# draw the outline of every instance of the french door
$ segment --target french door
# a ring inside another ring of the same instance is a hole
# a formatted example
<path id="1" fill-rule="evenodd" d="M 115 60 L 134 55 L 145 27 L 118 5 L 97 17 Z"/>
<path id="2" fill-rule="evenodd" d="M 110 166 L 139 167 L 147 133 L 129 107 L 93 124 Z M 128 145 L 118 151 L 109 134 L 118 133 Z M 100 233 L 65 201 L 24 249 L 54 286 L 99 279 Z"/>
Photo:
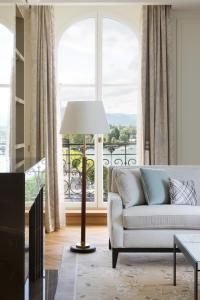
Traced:
<path id="1" fill-rule="evenodd" d="M 87 150 L 86 152 L 88 160 L 87 171 L 87 208 L 106 208 L 108 185 L 108 167 L 112 165 L 130 165 L 136 163 L 136 132 L 138 77 L 138 40 L 136 35 L 132 29 L 120 21 L 105 15 L 97 10 L 96 13 L 91 15 L 86 18 L 75 23 L 68 27 L 64 33 L 59 44 L 58 59 L 59 95 L 61 106 L 61 114 L 63 114 L 66 104 L 68 100 L 84 100 L 103 101 L 111 131 L 105 136 L 100 135 L 87 137 Z M 65 196 L 67 207 L 80 207 L 81 195 L 81 161 L 82 141 L 81 136 L 67 136 L 63 138 L 63 152 L 64 174 Z"/>

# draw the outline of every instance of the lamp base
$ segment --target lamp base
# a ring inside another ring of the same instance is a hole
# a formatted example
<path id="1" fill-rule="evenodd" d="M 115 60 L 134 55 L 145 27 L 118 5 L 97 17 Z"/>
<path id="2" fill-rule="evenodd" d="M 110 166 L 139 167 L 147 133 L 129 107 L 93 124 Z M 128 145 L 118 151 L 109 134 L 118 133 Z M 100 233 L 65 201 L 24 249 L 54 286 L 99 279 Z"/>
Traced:
<path id="1" fill-rule="evenodd" d="M 83 247 L 81 244 L 78 244 L 71 246 L 70 249 L 71 252 L 80 253 L 91 253 L 96 251 L 96 247 L 93 245 L 85 244 Z"/>

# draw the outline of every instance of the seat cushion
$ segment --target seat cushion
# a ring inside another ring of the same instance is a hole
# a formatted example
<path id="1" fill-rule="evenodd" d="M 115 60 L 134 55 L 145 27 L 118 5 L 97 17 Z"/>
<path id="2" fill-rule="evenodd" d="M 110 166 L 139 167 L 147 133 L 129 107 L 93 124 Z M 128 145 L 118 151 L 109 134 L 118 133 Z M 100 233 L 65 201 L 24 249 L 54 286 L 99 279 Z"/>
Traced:
<path id="1" fill-rule="evenodd" d="M 123 224 L 124 228 L 129 229 L 145 229 L 149 228 L 150 229 L 154 228 L 163 229 L 170 229 L 168 228 L 175 229 L 200 229 L 200 206 L 176 205 L 172 205 L 154 205 L 152 206 L 148 205 L 136 206 L 129 208 L 123 210 Z"/>

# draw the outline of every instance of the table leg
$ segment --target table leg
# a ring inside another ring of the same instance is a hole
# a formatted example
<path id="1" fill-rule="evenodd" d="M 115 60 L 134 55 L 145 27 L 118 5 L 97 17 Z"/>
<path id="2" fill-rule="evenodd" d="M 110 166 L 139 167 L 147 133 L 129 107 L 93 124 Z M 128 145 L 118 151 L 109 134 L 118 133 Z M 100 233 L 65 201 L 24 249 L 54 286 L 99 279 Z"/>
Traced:
<path id="1" fill-rule="evenodd" d="M 194 300 L 198 300 L 198 269 L 197 264 L 194 269 Z"/>
<path id="2" fill-rule="evenodd" d="M 173 258 L 173 285 L 176 286 L 176 244 L 174 241 L 174 245 Z"/>

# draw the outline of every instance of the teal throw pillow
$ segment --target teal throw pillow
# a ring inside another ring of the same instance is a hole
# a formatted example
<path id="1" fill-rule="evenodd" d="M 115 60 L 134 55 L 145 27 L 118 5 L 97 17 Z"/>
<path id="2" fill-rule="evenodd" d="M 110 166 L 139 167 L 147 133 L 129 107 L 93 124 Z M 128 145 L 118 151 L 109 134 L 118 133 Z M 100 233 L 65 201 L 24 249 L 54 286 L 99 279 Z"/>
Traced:
<path id="1" fill-rule="evenodd" d="M 149 205 L 164 204 L 170 204 L 169 197 L 168 187 L 169 183 L 169 177 L 166 171 L 162 169 L 144 168 L 140 168 L 142 183 L 146 200 Z"/>

